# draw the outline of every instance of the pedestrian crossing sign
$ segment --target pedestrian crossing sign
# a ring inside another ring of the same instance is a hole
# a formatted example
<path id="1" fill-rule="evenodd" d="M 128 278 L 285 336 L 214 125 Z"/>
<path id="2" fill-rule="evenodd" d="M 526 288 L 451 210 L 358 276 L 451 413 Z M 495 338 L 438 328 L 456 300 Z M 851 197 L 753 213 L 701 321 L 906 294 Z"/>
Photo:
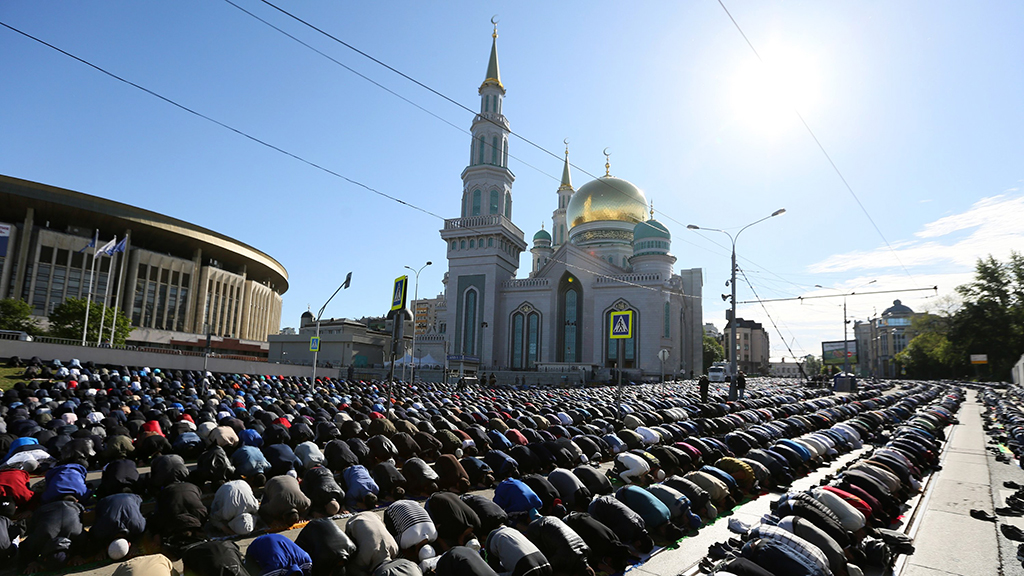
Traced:
<path id="1" fill-rule="evenodd" d="M 310 349 L 309 347 L 310 352 L 318 352 L 320 347 L 320 337 L 315 336 L 310 338 Z"/>
<path id="2" fill-rule="evenodd" d="M 408 275 L 403 275 L 395 280 L 394 284 L 391 310 L 393 311 L 405 308 L 408 283 Z"/>
<path id="3" fill-rule="evenodd" d="M 610 313 L 610 328 L 609 339 L 629 339 L 633 337 L 633 310 L 627 310 L 625 311 L 618 311 Z"/>

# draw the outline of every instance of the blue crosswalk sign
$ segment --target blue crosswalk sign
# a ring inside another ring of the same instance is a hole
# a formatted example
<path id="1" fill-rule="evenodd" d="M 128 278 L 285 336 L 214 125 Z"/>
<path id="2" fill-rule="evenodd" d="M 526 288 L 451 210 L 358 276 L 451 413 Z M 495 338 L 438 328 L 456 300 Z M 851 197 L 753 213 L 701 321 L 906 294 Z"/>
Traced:
<path id="1" fill-rule="evenodd" d="M 633 316 L 633 311 L 627 310 L 614 312 L 610 313 L 610 326 L 609 339 L 627 339 L 632 338 Z"/>
<path id="2" fill-rule="evenodd" d="M 395 280 L 393 292 L 391 311 L 405 309 L 408 283 L 408 276 L 404 275 Z"/>
<path id="3" fill-rule="evenodd" d="M 310 346 L 309 350 L 312 352 L 318 352 L 320 345 L 320 337 L 315 336 L 310 338 Z"/>

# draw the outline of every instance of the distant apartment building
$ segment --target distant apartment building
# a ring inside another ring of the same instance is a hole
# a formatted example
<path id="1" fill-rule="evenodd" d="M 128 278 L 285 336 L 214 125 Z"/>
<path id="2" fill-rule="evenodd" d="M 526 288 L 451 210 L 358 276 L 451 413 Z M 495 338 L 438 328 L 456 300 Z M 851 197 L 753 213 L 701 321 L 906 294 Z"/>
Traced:
<path id="1" fill-rule="evenodd" d="M 737 333 L 735 351 L 731 350 L 730 341 L 733 322 L 727 310 L 727 323 L 723 332 L 723 342 L 726 354 L 726 360 L 731 362 L 733 352 L 736 356 L 738 369 L 748 374 L 765 374 L 769 372 L 770 368 L 769 360 L 770 346 L 769 336 L 760 323 L 740 318 L 736 319 Z"/>
<path id="2" fill-rule="evenodd" d="M 442 294 L 434 298 L 415 300 L 412 303 L 412 309 L 414 317 L 414 329 L 417 336 L 424 335 L 429 333 L 442 334 L 446 332 L 445 320 L 447 309 L 445 297 Z"/>

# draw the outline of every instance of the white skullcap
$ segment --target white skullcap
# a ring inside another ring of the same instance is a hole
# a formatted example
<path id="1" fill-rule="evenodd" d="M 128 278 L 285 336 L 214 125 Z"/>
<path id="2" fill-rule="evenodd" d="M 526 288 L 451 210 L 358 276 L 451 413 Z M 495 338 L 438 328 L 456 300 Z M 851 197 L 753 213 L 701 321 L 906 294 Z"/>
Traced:
<path id="1" fill-rule="evenodd" d="M 121 538 L 122 539 L 117 539 L 110 543 L 107 550 L 108 556 L 113 560 L 117 561 L 122 559 L 127 556 L 130 546 L 129 542 L 125 539 Z"/>

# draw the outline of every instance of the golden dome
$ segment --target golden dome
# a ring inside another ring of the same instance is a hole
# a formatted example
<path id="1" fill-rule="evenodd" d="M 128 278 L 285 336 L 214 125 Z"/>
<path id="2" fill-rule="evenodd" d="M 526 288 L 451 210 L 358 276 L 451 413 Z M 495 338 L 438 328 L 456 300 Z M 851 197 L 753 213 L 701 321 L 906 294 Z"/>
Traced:
<path id="1" fill-rule="evenodd" d="M 587 222 L 606 221 L 618 221 L 634 223 L 645 221 L 647 201 L 643 192 L 632 183 L 616 177 L 604 176 L 584 185 L 572 195 L 566 211 L 566 220 L 570 228 Z"/>

